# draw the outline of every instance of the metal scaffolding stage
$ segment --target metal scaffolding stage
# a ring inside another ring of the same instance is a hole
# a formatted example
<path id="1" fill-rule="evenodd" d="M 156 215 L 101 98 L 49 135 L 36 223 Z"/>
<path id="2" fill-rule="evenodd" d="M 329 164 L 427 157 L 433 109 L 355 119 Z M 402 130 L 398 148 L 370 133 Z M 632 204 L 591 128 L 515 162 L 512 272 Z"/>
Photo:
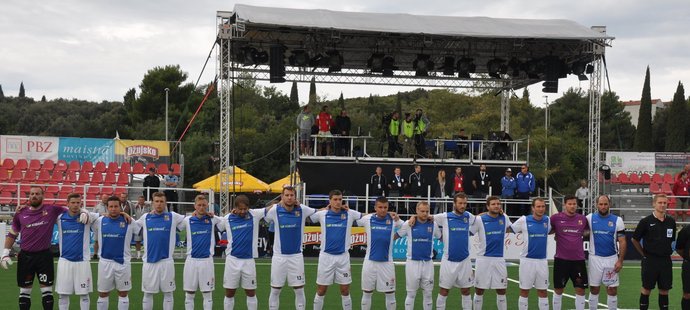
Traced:
<path id="1" fill-rule="evenodd" d="M 544 81 L 551 92 L 558 92 L 558 80 L 571 73 L 590 80 L 590 95 L 589 178 L 592 198 L 598 196 L 599 134 L 602 60 L 605 49 L 614 38 L 605 34 L 605 27 L 586 27 L 568 20 L 539 20 L 367 13 L 259 7 L 237 4 L 233 11 L 217 11 L 217 66 L 219 82 L 218 90 L 221 104 L 220 121 L 220 169 L 234 166 L 233 133 L 233 104 L 232 89 L 236 80 L 252 79 L 276 82 L 307 82 L 313 79 L 318 83 L 435 87 L 493 91 L 501 95 L 501 131 L 509 132 L 510 91 Z M 232 181 L 221 180 L 220 204 L 224 209 L 229 206 Z M 292 158 L 291 169 L 297 168 Z M 233 174 L 221 174 L 227 178 Z"/>

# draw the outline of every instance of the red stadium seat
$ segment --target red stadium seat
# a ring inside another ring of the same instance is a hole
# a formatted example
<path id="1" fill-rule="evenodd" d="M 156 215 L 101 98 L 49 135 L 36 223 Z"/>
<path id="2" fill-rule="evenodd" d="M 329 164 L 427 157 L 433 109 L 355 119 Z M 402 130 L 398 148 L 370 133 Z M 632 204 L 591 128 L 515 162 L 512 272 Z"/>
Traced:
<path id="1" fill-rule="evenodd" d="M 118 196 L 123 193 L 126 193 L 127 192 L 127 188 L 123 187 L 118 187 L 114 189 L 114 193 L 112 194 L 117 195 L 118 195 Z"/>
<path id="2" fill-rule="evenodd" d="M 159 164 L 158 169 L 158 174 L 165 175 L 169 174 L 168 165 L 164 163 L 161 164 Z"/>
<path id="3" fill-rule="evenodd" d="M 101 194 L 106 194 L 104 195 L 112 196 L 113 194 L 113 188 L 110 186 L 105 186 L 101 188 Z"/>
<path id="4" fill-rule="evenodd" d="M 108 173 L 105 175 L 104 184 L 105 185 L 112 185 L 116 183 L 117 181 L 116 175 L 113 173 Z"/>
<path id="5" fill-rule="evenodd" d="M 38 172 L 34 170 L 27 170 L 24 175 L 22 182 L 28 183 L 32 183 L 36 182 Z"/>
<path id="6" fill-rule="evenodd" d="M 68 165 L 66 161 L 64 160 L 58 160 L 57 164 L 55 166 L 54 171 L 59 171 L 63 172 L 67 171 Z"/>
<path id="7" fill-rule="evenodd" d="M 119 167 L 117 162 L 110 162 L 108 164 L 106 172 L 110 172 L 115 173 L 119 172 Z"/>
<path id="8" fill-rule="evenodd" d="M 653 183 L 655 182 L 651 183 L 650 183 L 649 187 L 650 193 L 655 194 L 661 193 L 661 190 L 658 183 Z"/>
<path id="9" fill-rule="evenodd" d="M 141 162 L 137 162 L 133 165 L 132 169 L 132 173 L 135 174 L 142 174 L 146 173 L 145 168 L 144 170 L 144 166 Z"/>
<path id="10" fill-rule="evenodd" d="M 80 170 L 83 174 L 84 172 L 88 173 L 91 173 L 93 170 L 94 169 L 93 164 L 91 161 L 86 161 L 81 165 L 81 169 Z"/>
<path id="11" fill-rule="evenodd" d="M 7 170 L 11 170 L 13 169 L 15 164 L 13 160 L 14 159 L 7 158 L 3 160 L 2 167 L 6 169 Z"/>
<path id="12" fill-rule="evenodd" d="M 661 187 L 661 192 L 668 195 L 672 195 L 673 194 L 672 192 L 671 185 L 668 183 L 663 183 Z"/>
<path id="13" fill-rule="evenodd" d="M 105 173 L 106 169 L 106 166 L 104 162 L 99 161 L 99 162 L 96 163 L 93 170 L 95 172 Z"/>
<path id="14" fill-rule="evenodd" d="M 181 173 L 180 165 L 176 163 L 175 163 L 171 165 L 171 169 L 173 170 L 173 174 L 179 176 Z"/>
<path id="15" fill-rule="evenodd" d="M 643 173 L 640 178 L 641 183 L 644 184 L 650 184 L 651 182 L 651 176 L 649 174 L 645 173 Z"/>
<path id="16" fill-rule="evenodd" d="M 37 180 L 37 182 L 42 183 L 49 183 L 51 179 L 51 176 L 49 170 L 41 169 L 43 170 L 40 170 Z"/>
<path id="17" fill-rule="evenodd" d="M 55 167 L 55 162 L 54 164 L 53 160 L 47 159 L 43 161 L 42 165 L 42 169 L 48 170 L 49 171 L 53 171 Z"/>
<path id="18" fill-rule="evenodd" d="M 92 194 L 94 193 L 87 193 L 85 200 L 86 207 L 95 207 L 99 202 L 99 200 L 98 193 Z"/>
<path id="19" fill-rule="evenodd" d="M 627 174 L 623 173 L 620 173 L 618 177 L 618 181 L 619 180 L 621 184 L 630 184 L 630 180 Z"/>
<path id="20" fill-rule="evenodd" d="M 102 184 L 104 183 L 103 174 L 101 173 L 93 173 L 93 175 L 91 179 L 91 184 Z"/>
<path id="21" fill-rule="evenodd" d="M 2 191 L 4 192 L 0 192 L 0 205 L 15 205 L 16 203 L 16 199 L 14 199 L 11 192 L 6 192 Z"/>
<path id="22" fill-rule="evenodd" d="M 17 191 L 17 185 L 15 184 L 9 184 L 5 185 L 2 185 L 2 191 L 5 192 L 16 193 Z"/>
<path id="23" fill-rule="evenodd" d="M 23 174 L 22 171 L 16 169 L 14 170 L 13 170 L 10 176 L 9 182 L 12 183 L 17 183 L 21 182 L 23 178 Z"/>
<path id="24" fill-rule="evenodd" d="M 659 184 L 663 182 L 662 176 L 660 174 L 656 173 L 654 174 L 653 174 L 652 178 L 652 182 L 655 183 L 659 183 Z"/>
<path id="25" fill-rule="evenodd" d="M 630 177 L 629 175 L 630 184 L 639 184 L 641 183 L 640 176 L 636 173 L 631 173 Z"/>
<path id="26" fill-rule="evenodd" d="M 80 171 L 81 167 L 81 166 L 80 162 L 76 160 L 71 160 L 68 167 L 68 171 L 72 171 L 76 172 Z"/>
<path id="27" fill-rule="evenodd" d="M 131 174 L 132 172 L 132 168 L 130 163 L 126 162 L 125 162 L 121 164 L 120 169 L 120 173 Z"/>
<path id="28" fill-rule="evenodd" d="M 612 173 L 611 176 L 610 183 L 615 184 L 613 183 L 618 183 L 620 182 L 618 178 L 618 175 L 614 173 Z"/>
<path id="29" fill-rule="evenodd" d="M 37 171 L 41 169 L 41 163 L 39 160 L 33 159 L 31 160 L 30 160 L 28 168 L 29 170 L 33 170 Z"/>
<path id="30" fill-rule="evenodd" d="M 119 186 L 125 186 L 129 184 L 129 176 L 128 174 L 120 173 L 118 176 L 116 184 Z"/>
<path id="31" fill-rule="evenodd" d="M 28 162 L 24 159 L 20 159 L 15 163 L 14 170 L 19 170 L 24 171 L 28 169 Z"/>
<path id="32" fill-rule="evenodd" d="M 72 191 L 66 192 L 60 191 L 57 196 L 57 199 L 56 204 L 60 204 L 64 205 L 66 202 L 68 196 L 71 192 Z"/>
<path id="33" fill-rule="evenodd" d="M 666 173 L 663 177 L 663 182 L 665 183 L 669 183 L 673 184 L 675 182 L 674 178 L 672 174 Z"/>
<path id="34" fill-rule="evenodd" d="M 0 183 L 5 182 L 9 180 L 9 172 L 4 167 L 0 167 Z"/>
<path id="35" fill-rule="evenodd" d="M 70 171 L 66 173 L 68 174 L 67 175 L 65 181 L 69 183 L 77 183 L 78 179 L 77 175 L 75 171 Z"/>
<path id="36" fill-rule="evenodd" d="M 63 181 L 64 179 L 64 172 L 55 170 L 52 174 L 51 177 L 50 181 L 55 183 L 59 183 Z"/>
<path id="37" fill-rule="evenodd" d="M 96 185 L 90 185 L 87 190 L 87 195 L 91 194 L 96 195 L 100 193 L 101 191 L 100 186 Z"/>
<path id="38" fill-rule="evenodd" d="M 148 163 L 146 166 L 145 173 L 148 173 L 152 167 L 153 168 L 155 169 L 156 167 L 155 163 Z"/>
<path id="39" fill-rule="evenodd" d="M 44 204 L 56 204 L 57 200 L 55 196 L 55 193 L 49 193 L 45 192 L 44 195 L 43 200 Z"/>
<path id="40" fill-rule="evenodd" d="M 56 194 L 57 193 L 61 190 L 60 189 L 59 185 L 55 184 L 51 184 L 53 185 L 48 185 L 45 192 L 48 193 Z"/>
<path id="41" fill-rule="evenodd" d="M 80 173 L 79 175 L 76 183 L 80 185 L 86 184 L 91 182 L 89 173 Z"/>
<path id="42" fill-rule="evenodd" d="M 78 184 L 79 185 L 75 185 L 73 191 L 75 193 L 77 193 L 83 196 L 84 195 L 86 190 L 86 187 L 87 186 Z"/>

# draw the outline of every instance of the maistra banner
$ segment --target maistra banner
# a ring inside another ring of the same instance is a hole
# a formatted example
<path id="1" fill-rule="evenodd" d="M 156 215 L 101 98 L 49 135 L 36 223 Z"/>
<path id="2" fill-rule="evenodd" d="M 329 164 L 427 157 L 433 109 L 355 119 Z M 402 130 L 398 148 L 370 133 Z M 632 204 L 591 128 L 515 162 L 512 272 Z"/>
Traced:
<path id="1" fill-rule="evenodd" d="M 100 161 L 106 163 L 114 161 L 114 145 L 113 140 L 109 139 L 83 138 L 67 138 L 61 137 L 60 139 L 59 146 L 58 159 L 67 161 L 68 162 L 76 160 L 82 163 L 86 161 L 96 162 Z"/>

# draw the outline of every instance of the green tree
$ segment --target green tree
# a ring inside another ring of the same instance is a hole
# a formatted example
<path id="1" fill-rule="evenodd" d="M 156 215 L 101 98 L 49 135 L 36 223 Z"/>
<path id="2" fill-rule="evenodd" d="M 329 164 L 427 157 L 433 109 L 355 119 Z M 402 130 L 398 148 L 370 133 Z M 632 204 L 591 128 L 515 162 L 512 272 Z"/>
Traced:
<path id="1" fill-rule="evenodd" d="M 669 108 L 664 108 L 662 109 L 656 109 L 654 117 L 654 121 L 652 125 L 653 132 L 654 152 L 664 152 L 665 150 L 666 140 L 667 134 L 666 134 L 669 115 Z"/>
<path id="2" fill-rule="evenodd" d="M 652 131 L 651 110 L 651 98 L 650 75 L 649 65 L 646 70 L 645 79 L 643 87 L 640 107 L 637 127 L 633 150 L 640 152 L 653 151 Z"/>
<path id="3" fill-rule="evenodd" d="M 316 86 L 315 79 L 313 76 L 310 82 L 309 99 L 309 100 L 308 104 L 312 106 L 313 109 L 313 106 L 317 103 L 318 97 L 317 99 Z"/>
<path id="4" fill-rule="evenodd" d="M 685 120 L 687 117 L 687 103 L 685 99 L 683 84 L 679 81 L 673 100 L 669 108 L 668 120 L 666 124 L 666 137 L 665 152 L 682 152 L 687 149 L 686 142 L 686 125 Z"/>
<path id="5" fill-rule="evenodd" d="M 2 89 L 2 85 L 0 83 L 0 100 L 3 100 L 5 98 L 4 93 Z"/>
<path id="6" fill-rule="evenodd" d="M 299 108 L 299 97 L 297 83 L 296 81 L 293 81 L 290 94 L 290 101 L 291 109 L 296 110 L 300 109 Z"/>
<path id="7" fill-rule="evenodd" d="M 165 97 L 166 93 L 165 89 L 168 88 L 169 115 L 171 120 L 171 126 L 176 119 L 179 119 L 183 116 L 181 112 L 185 111 L 189 111 L 189 105 L 195 104 L 190 101 L 190 95 L 194 90 L 193 84 L 189 83 L 184 83 L 187 78 L 187 73 L 183 72 L 178 65 L 170 65 L 163 67 L 156 67 L 148 71 L 145 75 L 139 87 L 140 91 L 139 97 L 134 100 L 131 105 L 126 107 L 132 123 L 135 123 L 151 119 L 163 119 L 165 115 Z"/>
<path id="8" fill-rule="evenodd" d="M 20 85 L 20 88 L 18 96 L 20 98 L 24 98 L 25 96 L 25 90 L 23 82 L 23 80 Z"/>
<path id="9" fill-rule="evenodd" d="M 341 111 L 344 110 L 345 110 L 345 102 L 342 91 L 341 93 L 338 101 L 339 108 L 340 106 Z"/>
<path id="10" fill-rule="evenodd" d="M 43 95 L 41 99 L 41 102 L 45 103 L 47 101 L 45 95 Z"/>
<path id="11" fill-rule="evenodd" d="M 607 91 L 602 94 L 601 101 L 600 144 L 601 150 L 614 150 L 625 151 L 631 149 L 634 141 L 635 129 L 631 122 L 631 117 L 629 113 L 624 110 L 624 104 L 619 99 L 616 93 L 611 91 Z"/>

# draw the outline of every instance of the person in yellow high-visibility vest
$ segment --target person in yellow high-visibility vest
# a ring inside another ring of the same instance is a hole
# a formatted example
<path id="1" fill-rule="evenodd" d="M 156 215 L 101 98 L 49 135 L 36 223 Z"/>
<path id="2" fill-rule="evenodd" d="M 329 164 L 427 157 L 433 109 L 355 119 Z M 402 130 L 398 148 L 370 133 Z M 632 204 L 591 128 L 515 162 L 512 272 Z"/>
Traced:
<path id="1" fill-rule="evenodd" d="M 388 157 L 395 157 L 395 152 L 402 152 L 401 146 L 398 141 L 398 138 L 400 134 L 400 124 L 399 113 L 397 112 L 393 112 L 388 128 L 388 133 L 387 137 L 388 143 Z"/>
<path id="2" fill-rule="evenodd" d="M 403 157 L 410 157 L 415 155 L 414 134 L 414 130 L 415 124 L 410 113 L 405 113 L 405 119 L 402 126 L 403 140 Z"/>
<path id="3" fill-rule="evenodd" d="M 414 144 L 416 149 L 417 155 L 422 156 L 426 156 L 426 149 L 424 137 L 428 128 L 430 122 L 427 117 L 423 114 L 422 109 L 417 109 L 416 114 L 414 120 L 415 125 L 414 130 Z"/>

